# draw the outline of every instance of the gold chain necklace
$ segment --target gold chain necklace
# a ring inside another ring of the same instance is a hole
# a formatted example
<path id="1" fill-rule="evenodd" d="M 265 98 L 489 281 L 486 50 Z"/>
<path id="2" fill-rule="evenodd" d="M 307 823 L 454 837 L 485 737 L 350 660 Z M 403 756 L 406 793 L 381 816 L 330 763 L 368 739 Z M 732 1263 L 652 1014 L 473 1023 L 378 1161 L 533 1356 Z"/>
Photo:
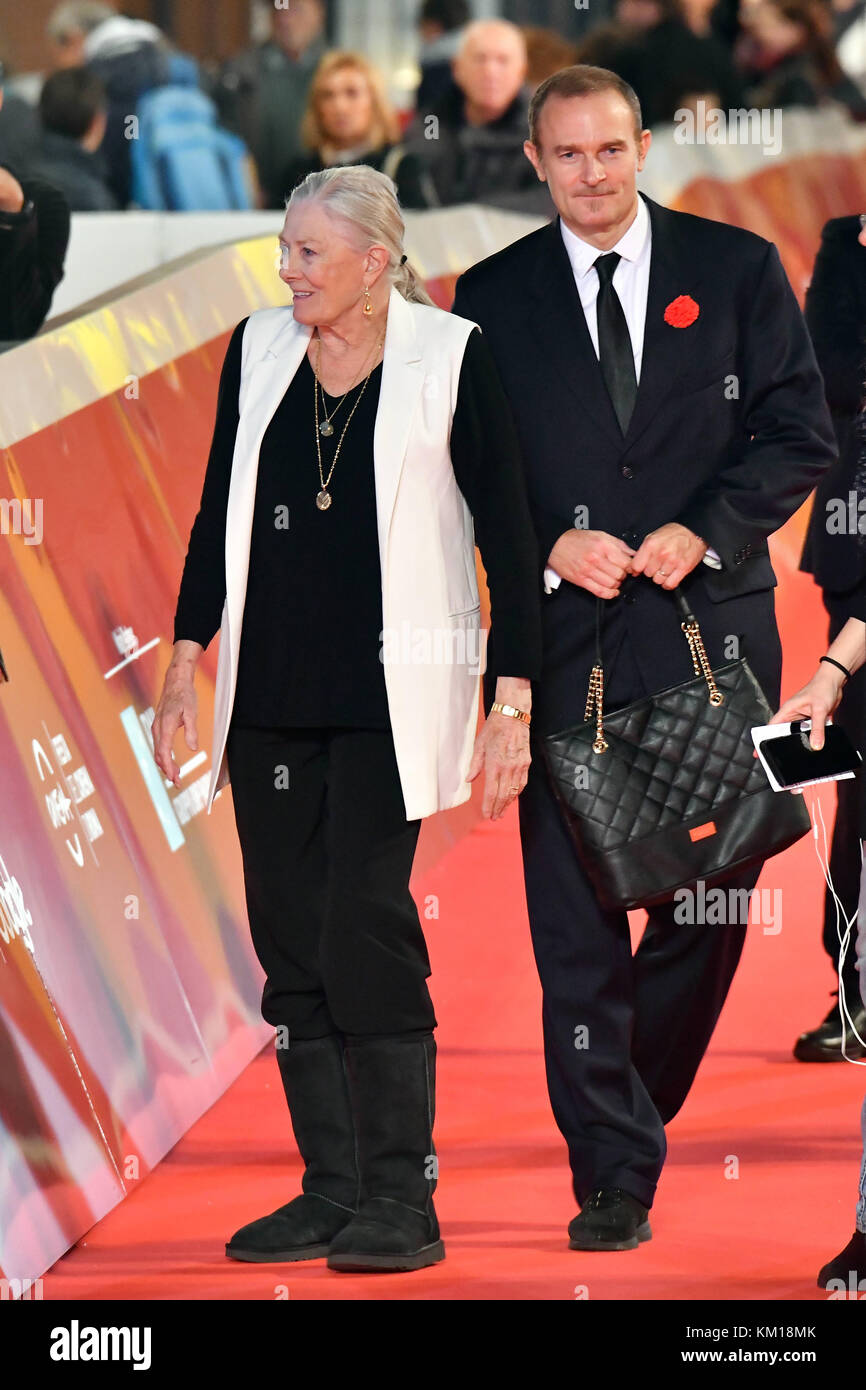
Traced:
<path id="1" fill-rule="evenodd" d="M 333 427 L 326 432 L 319 421 L 319 389 L 324 394 L 319 378 L 321 347 L 320 337 L 317 341 L 316 362 L 314 368 L 315 436 L 319 477 L 321 488 L 316 497 L 317 508 L 321 511 L 327 510 L 331 505 L 333 500 L 328 488 L 348 427 L 361 400 L 375 366 L 371 368 L 364 380 L 360 391 L 344 425 L 327 478 L 323 475 L 321 452 L 321 435 L 333 434 Z M 377 356 L 384 342 L 384 333 L 376 345 L 373 356 Z"/>
<path id="2" fill-rule="evenodd" d="M 327 410 L 326 394 L 320 382 L 316 383 L 321 393 L 321 400 L 322 410 L 325 417 L 322 421 L 319 427 L 320 434 L 324 437 L 328 437 L 332 436 L 334 432 L 333 423 L 332 423 L 349 394 L 354 387 L 350 387 L 330 414 Z"/>

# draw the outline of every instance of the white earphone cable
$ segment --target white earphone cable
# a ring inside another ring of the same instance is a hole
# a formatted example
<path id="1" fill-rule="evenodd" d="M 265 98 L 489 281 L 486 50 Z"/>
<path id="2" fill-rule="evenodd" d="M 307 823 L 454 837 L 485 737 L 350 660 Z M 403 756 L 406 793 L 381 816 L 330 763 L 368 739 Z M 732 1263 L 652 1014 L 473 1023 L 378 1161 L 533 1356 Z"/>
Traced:
<path id="1" fill-rule="evenodd" d="M 866 1066 L 866 1059 L 851 1058 L 845 1050 L 845 1032 L 849 1029 L 861 1045 L 866 1047 L 866 1041 L 858 1032 L 848 1005 L 844 979 L 844 967 L 850 945 L 852 928 L 857 924 L 858 911 L 856 907 L 849 918 L 834 886 L 830 869 L 826 827 L 820 795 L 816 790 L 813 794 L 809 807 L 812 824 L 812 835 L 816 853 L 825 881 L 836 907 L 836 929 L 840 947 L 838 967 L 839 987 L 839 1011 L 843 1026 L 842 1054 L 844 1059 L 853 1065 Z M 823 841 L 823 858 L 819 838 L 816 810 L 820 823 Z M 861 870 L 863 862 L 863 841 L 860 846 Z M 841 923 L 844 918 L 845 929 L 843 934 Z"/>

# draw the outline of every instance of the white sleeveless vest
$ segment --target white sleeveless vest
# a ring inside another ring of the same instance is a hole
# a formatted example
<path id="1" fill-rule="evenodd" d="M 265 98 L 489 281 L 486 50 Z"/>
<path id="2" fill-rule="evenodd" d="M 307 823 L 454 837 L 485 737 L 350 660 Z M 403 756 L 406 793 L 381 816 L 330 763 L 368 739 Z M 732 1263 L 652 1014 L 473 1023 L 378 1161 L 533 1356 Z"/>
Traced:
<path id="1" fill-rule="evenodd" d="M 463 354 L 474 323 L 434 307 L 408 302 L 391 289 L 374 444 L 374 460 L 383 610 L 381 649 L 390 719 L 408 821 L 467 801 L 472 790 L 467 780 L 477 722 L 480 678 L 484 665 L 472 517 L 455 479 L 448 449 Z M 303 358 L 312 329 L 295 323 L 291 307 L 254 311 L 244 329 L 238 429 L 233 458 L 226 523 L 226 596 L 222 615 L 215 695 L 213 760 L 206 812 L 229 779 L 226 742 L 236 686 L 260 446 L 265 430 Z M 311 485 L 310 506 L 315 506 L 315 487 Z"/>

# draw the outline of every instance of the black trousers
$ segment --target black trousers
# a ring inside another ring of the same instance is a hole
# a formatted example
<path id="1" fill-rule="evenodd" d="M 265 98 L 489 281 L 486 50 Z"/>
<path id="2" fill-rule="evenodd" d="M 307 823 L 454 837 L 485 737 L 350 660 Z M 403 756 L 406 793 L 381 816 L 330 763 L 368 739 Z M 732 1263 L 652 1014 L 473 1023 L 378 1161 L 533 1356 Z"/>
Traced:
<path id="1" fill-rule="evenodd" d="M 421 821 L 407 822 L 391 731 L 332 728 L 243 727 L 230 724 L 227 751 L 235 815 L 242 854 L 247 908 L 254 949 L 266 974 L 261 1014 L 269 1024 L 287 1027 L 291 1038 L 311 1039 L 335 1032 L 356 1037 L 432 1030 L 437 1024 L 427 984 L 431 968 L 421 925 L 408 885 Z"/>
<path id="2" fill-rule="evenodd" d="M 829 858 L 830 870 L 835 889 L 849 917 L 856 911 L 859 899 L 861 863 L 860 844 L 863 826 L 863 774 L 855 778 L 836 782 L 837 804 Z M 845 685 L 843 698 L 832 719 L 846 731 L 855 747 L 863 750 L 866 738 L 866 667 L 861 667 Z M 828 887 L 825 892 L 823 936 L 824 948 L 837 970 L 839 957 L 839 928 L 844 932 L 844 925 Z M 824 593 L 824 604 L 830 616 L 829 642 L 833 641 L 847 620 L 844 602 Z M 852 943 L 847 954 L 845 969 L 846 998 L 859 998 L 859 975 L 856 968 L 856 954 Z"/>
<path id="3" fill-rule="evenodd" d="M 744 945 L 746 926 L 737 912 L 726 925 L 677 923 L 673 901 L 651 909 L 640 945 L 632 956 L 627 913 L 603 911 L 580 863 L 551 786 L 540 748 L 534 748 L 528 783 L 519 803 L 526 891 L 533 945 L 543 990 L 543 1029 L 547 1078 L 554 1117 L 567 1143 L 575 1196 L 580 1204 L 599 1187 L 621 1187 L 649 1208 L 666 1155 L 665 1124 L 677 1113 L 686 1097 L 717 1022 Z M 623 640 L 613 662 L 608 707 L 622 706 L 647 694 Z M 760 866 L 725 880 L 724 888 L 752 890 L 760 873 Z"/>

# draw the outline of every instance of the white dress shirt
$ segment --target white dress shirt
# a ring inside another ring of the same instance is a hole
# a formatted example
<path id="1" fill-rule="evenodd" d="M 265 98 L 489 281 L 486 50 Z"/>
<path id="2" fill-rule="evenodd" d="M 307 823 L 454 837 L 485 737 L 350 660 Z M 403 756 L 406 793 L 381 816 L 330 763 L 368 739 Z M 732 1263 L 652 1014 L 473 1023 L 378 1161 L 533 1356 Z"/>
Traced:
<path id="1" fill-rule="evenodd" d="M 609 251 L 619 253 L 620 260 L 614 271 L 612 283 L 622 306 L 628 329 L 634 357 L 636 380 L 640 381 L 649 281 L 651 253 L 651 225 L 647 204 L 639 196 L 637 211 L 632 222 L 619 240 Z M 600 278 L 594 264 L 602 252 L 579 237 L 560 219 L 560 227 L 596 356 L 599 352 L 596 304 Z M 544 572 L 545 592 L 549 594 L 561 584 L 561 576 L 549 565 Z M 721 562 L 715 552 L 708 549 L 704 557 L 705 562 L 716 568 L 721 568 Z"/>
<path id="2" fill-rule="evenodd" d="M 636 216 L 620 239 L 610 250 L 619 254 L 620 260 L 615 269 L 612 282 L 623 309 L 633 349 L 636 377 L 639 383 L 648 293 L 651 252 L 651 225 L 646 203 L 639 196 Z M 570 262 L 596 356 L 599 351 L 596 305 L 600 279 L 593 263 L 604 253 L 580 238 L 560 220 L 561 233 Z"/>

